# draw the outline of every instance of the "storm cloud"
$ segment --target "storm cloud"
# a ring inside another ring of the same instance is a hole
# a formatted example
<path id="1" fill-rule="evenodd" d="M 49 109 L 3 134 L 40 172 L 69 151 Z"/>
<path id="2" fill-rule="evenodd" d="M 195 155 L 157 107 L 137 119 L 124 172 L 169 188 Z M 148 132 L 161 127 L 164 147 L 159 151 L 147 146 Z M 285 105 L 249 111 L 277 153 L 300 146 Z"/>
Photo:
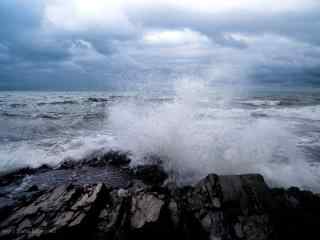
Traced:
<path id="1" fill-rule="evenodd" d="M 206 0 L 202 1 L 188 0 L 183 1 L 171 0 L 148 1 L 144 0 L 120 0 L 116 1 L 104 0 L 28 0 L 1 0 L 0 5 L 0 89 L 51 89 L 55 90 L 84 89 L 100 89 L 128 85 L 143 81 L 153 81 L 164 82 L 183 75 L 192 75 L 220 82 L 275 82 L 299 84 L 317 84 L 320 62 L 320 4 L 318 0 L 284 0 L 280 2 L 273 0 L 234 0 L 226 1 Z"/>

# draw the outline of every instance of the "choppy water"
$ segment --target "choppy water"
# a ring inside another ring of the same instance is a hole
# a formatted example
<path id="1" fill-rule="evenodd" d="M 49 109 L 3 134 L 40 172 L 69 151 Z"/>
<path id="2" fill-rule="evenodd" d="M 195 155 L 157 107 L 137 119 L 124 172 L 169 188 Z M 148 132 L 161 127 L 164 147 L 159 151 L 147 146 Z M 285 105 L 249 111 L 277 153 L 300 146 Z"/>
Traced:
<path id="1" fill-rule="evenodd" d="M 175 90 L 167 93 L 143 92 L 67 92 L 0 92 L 0 173 L 24 166 L 38 166 L 45 163 L 54 165 L 66 158 L 78 159 L 94 153 L 107 151 L 112 148 L 130 151 L 134 159 L 133 164 L 144 163 L 149 155 L 159 155 L 167 168 L 173 172 L 179 180 L 189 182 L 211 172 L 227 174 L 257 172 L 263 174 L 269 183 L 282 186 L 296 185 L 315 190 L 320 190 L 320 91 L 313 89 L 290 90 L 286 89 L 261 89 L 232 94 L 228 91 L 210 88 L 200 84 L 188 83 L 177 86 Z"/>

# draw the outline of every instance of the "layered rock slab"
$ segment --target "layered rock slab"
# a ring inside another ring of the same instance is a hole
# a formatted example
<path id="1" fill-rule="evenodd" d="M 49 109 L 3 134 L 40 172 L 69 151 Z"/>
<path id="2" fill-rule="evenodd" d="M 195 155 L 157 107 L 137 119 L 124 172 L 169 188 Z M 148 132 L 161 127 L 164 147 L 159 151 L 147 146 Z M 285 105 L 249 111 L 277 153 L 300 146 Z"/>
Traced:
<path id="1" fill-rule="evenodd" d="M 112 239 L 116 240 L 137 239 L 141 240 L 148 239 L 158 240 L 163 239 L 237 240 L 241 239 L 248 240 L 295 239 L 301 239 L 302 234 L 310 236 L 315 233 L 319 226 L 320 208 L 320 199 L 317 195 L 294 188 L 286 190 L 282 189 L 270 189 L 266 184 L 262 176 L 257 174 L 220 176 L 213 174 L 209 175 L 193 186 L 180 187 L 171 182 L 165 181 L 165 177 L 159 172 L 160 179 L 150 181 L 150 173 L 158 171 L 153 167 L 148 167 L 149 171 L 146 177 L 140 176 L 143 181 L 132 179 L 128 187 L 111 187 L 103 183 L 77 184 L 64 184 L 46 191 L 36 191 L 35 195 L 26 201 L 19 202 L 13 209 L 7 211 L 7 216 L 0 221 L 0 239 L 88 239 L 93 240 Z"/>
<path id="2" fill-rule="evenodd" d="M 100 210 L 104 200 L 106 189 L 104 185 L 100 184 L 80 186 L 64 185 L 57 187 L 37 197 L 32 201 L 21 206 L 17 206 L 9 217 L 0 224 L 0 239 L 57 239 L 69 236 L 73 238 L 78 235 L 83 236 L 82 234 L 87 235 L 87 231 L 92 227 L 90 225 L 94 222 L 96 215 Z"/>

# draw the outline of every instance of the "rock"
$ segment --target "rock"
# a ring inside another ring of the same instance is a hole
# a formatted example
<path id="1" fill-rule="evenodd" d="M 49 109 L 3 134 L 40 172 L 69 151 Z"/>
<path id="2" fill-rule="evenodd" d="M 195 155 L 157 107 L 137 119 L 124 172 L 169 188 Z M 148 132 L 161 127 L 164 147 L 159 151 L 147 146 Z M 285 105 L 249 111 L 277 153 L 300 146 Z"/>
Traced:
<path id="1" fill-rule="evenodd" d="M 0 222 L 4 220 L 17 205 L 19 203 L 16 200 L 5 197 L 0 197 Z"/>
<path id="2" fill-rule="evenodd" d="M 144 191 L 132 193 L 131 201 L 130 216 L 130 239 L 140 239 L 144 240 L 151 239 L 157 240 L 168 239 L 176 239 L 179 235 L 176 230 L 172 221 L 172 216 L 168 207 L 168 199 L 160 192 L 154 192 L 151 188 L 149 191 L 147 187 Z"/>
<path id="3" fill-rule="evenodd" d="M 171 223 L 167 209 L 166 200 L 163 195 L 152 191 L 149 187 L 145 186 L 142 190 L 140 187 L 133 186 L 127 190 L 121 189 L 112 191 L 100 215 L 99 215 L 97 227 L 95 231 L 94 239 L 148 239 L 152 238 L 157 240 L 164 239 L 164 237 L 171 239 L 170 234 L 172 235 L 171 227 Z"/>
<path id="4" fill-rule="evenodd" d="M 100 168 L 108 165 L 115 166 L 119 167 L 128 166 L 131 161 L 130 156 L 129 158 L 129 153 L 125 152 L 111 150 L 104 154 L 99 153 L 101 152 L 93 153 L 88 157 L 80 161 L 78 161 L 71 159 L 67 159 L 60 164 L 58 168 L 59 169 L 73 169 L 87 167 L 93 167 Z"/>
<path id="5" fill-rule="evenodd" d="M 100 98 L 94 97 L 90 97 L 89 96 L 88 101 L 97 103 L 102 102 L 106 102 L 111 101 L 107 98 Z"/>
<path id="6" fill-rule="evenodd" d="M 159 220 L 161 211 L 164 204 L 164 201 L 160 199 L 156 196 L 152 194 L 141 193 L 136 196 L 135 195 L 132 199 L 131 208 L 131 226 L 138 229 L 143 227 L 144 225 L 157 222 Z"/>
<path id="7" fill-rule="evenodd" d="M 128 192 L 122 189 L 120 190 L 115 190 L 111 191 L 97 219 L 97 223 L 96 227 L 93 232 L 92 239 L 129 239 L 129 219 L 130 207 L 131 199 Z"/>
<path id="8" fill-rule="evenodd" d="M 272 215 L 272 219 L 276 227 L 276 231 L 278 239 L 313 239 L 317 238 L 318 234 L 318 229 L 320 229 L 320 198 L 319 196 L 308 191 L 303 191 L 297 188 L 289 188 L 288 190 L 282 189 L 272 189 L 272 192 L 274 200 L 278 204 L 273 211 Z"/>
<path id="9" fill-rule="evenodd" d="M 243 217 L 244 216 L 239 216 L 235 228 L 235 236 L 242 239 L 254 240 L 261 239 L 274 239 L 274 225 L 272 225 L 270 219 L 270 215 L 268 214 L 262 214 L 258 215 L 254 215 Z"/>
<path id="10" fill-rule="evenodd" d="M 223 204 L 232 207 L 238 208 L 244 215 L 253 214 L 264 212 L 269 210 L 273 207 L 271 191 L 266 184 L 262 176 L 257 174 L 253 174 L 249 175 L 242 175 L 220 176 L 219 181 L 222 195 L 223 199 Z"/>
<path id="11" fill-rule="evenodd" d="M 127 190 L 120 188 L 117 193 L 119 197 L 124 198 L 124 197 L 128 197 L 129 195 L 129 194 L 128 190 Z"/>
<path id="12" fill-rule="evenodd" d="M 74 169 L 80 166 L 81 165 L 74 160 L 72 159 L 65 159 L 57 168 L 58 170 L 73 169 Z"/>
<path id="13" fill-rule="evenodd" d="M 220 176 L 212 174 L 199 182 L 194 188 L 187 189 L 184 198 L 184 204 L 183 211 L 187 211 L 184 215 L 190 215 L 194 218 L 193 222 L 197 222 L 198 234 L 206 235 L 210 239 L 235 239 L 239 238 L 244 239 L 271 239 L 273 232 L 273 227 L 271 223 L 269 214 L 271 207 L 271 193 L 268 188 L 263 179 L 260 175 L 246 175 Z"/>
<path id="14" fill-rule="evenodd" d="M 0 177 L 0 186 L 5 186 L 15 182 L 19 181 L 23 178 L 28 175 L 33 174 L 35 173 L 35 169 L 29 168 L 24 168 L 5 174 L 1 176 Z"/>
<path id="15" fill-rule="evenodd" d="M 63 185 L 43 194 L 33 201 L 21 207 L 19 207 L 6 219 L 0 224 L 0 239 L 32 239 L 36 237 L 47 238 L 54 234 L 57 238 L 60 236 L 68 236 L 86 234 L 90 225 L 90 221 L 95 217 L 96 212 L 100 210 L 102 201 L 106 190 L 103 184 L 98 184 L 90 186 L 83 186 Z"/>
<path id="16" fill-rule="evenodd" d="M 34 185 L 33 185 L 26 191 L 30 192 L 39 191 L 39 190 L 38 186 Z"/>
<path id="17" fill-rule="evenodd" d="M 157 165 L 141 165 L 132 169 L 132 172 L 135 177 L 141 180 L 145 183 L 151 185 L 161 185 L 168 177 L 168 175 L 161 166 Z"/>
<path id="18" fill-rule="evenodd" d="M 0 185 L 0 240 L 22 240 L 27 239 L 54 240 L 58 239 L 99 240 L 106 239 L 119 240 L 138 239 L 169 240 L 173 239 L 226 240 L 240 240 L 317 239 L 317 231 L 320 227 L 320 196 L 297 188 L 281 189 L 269 189 L 262 176 L 257 174 L 219 176 L 212 173 L 193 186 L 180 186 L 170 178 L 160 165 L 138 166 L 129 171 L 125 165 L 111 165 L 112 161 L 127 164 L 126 157 L 121 160 L 123 156 L 113 152 L 101 159 L 93 159 L 66 163 L 62 169 L 26 169 L 18 171 L 7 177 Z M 124 179 L 127 184 L 117 184 Z"/>
<path id="19" fill-rule="evenodd" d="M 191 190 L 190 195 L 187 200 L 190 208 L 192 211 L 207 210 L 215 209 L 216 207 L 218 210 L 221 206 L 222 197 L 221 188 L 219 185 L 218 180 L 219 180 L 217 175 L 211 174 L 204 179 L 202 180 Z"/>
<path id="20" fill-rule="evenodd" d="M 127 166 L 131 161 L 127 152 L 124 152 L 111 150 L 111 151 L 108 152 L 102 155 L 103 156 L 98 156 L 95 158 L 90 159 L 85 161 L 84 163 L 90 165 L 88 166 L 97 167 L 102 167 L 109 164 L 109 165 L 118 166 Z"/>
<path id="21" fill-rule="evenodd" d="M 0 176 L 0 187 L 19 182 L 25 177 L 29 175 L 33 175 L 33 174 L 46 172 L 51 170 L 53 169 L 49 166 L 47 165 L 43 165 L 38 168 L 32 168 L 28 167 L 19 169 L 12 172 L 10 172 Z"/>

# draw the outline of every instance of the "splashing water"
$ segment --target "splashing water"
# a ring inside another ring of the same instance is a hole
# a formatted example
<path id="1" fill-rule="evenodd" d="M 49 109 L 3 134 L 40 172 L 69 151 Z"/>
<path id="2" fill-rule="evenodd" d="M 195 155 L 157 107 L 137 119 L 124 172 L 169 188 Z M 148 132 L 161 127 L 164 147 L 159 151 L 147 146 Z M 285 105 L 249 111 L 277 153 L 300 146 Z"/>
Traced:
<path id="1" fill-rule="evenodd" d="M 318 168 L 309 164 L 302 151 L 298 148 L 299 140 L 298 136 L 292 133 L 291 129 L 294 124 L 277 118 L 253 118 L 247 110 L 232 108 L 225 102 L 225 97 L 219 100 L 209 89 L 208 85 L 198 80 L 194 81 L 189 80 L 181 80 L 176 86 L 174 98 L 169 102 L 158 104 L 143 104 L 135 102 L 117 104 L 110 111 L 110 124 L 117 141 L 120 146 L 132 152 L 135 159 L 135 164 L 144 164 L 151 160 L 145 156 L 155 155 L 160 157 L 166 169 L 174 173 L 180 182 L 189 183 L 211 172 L 222 174 L 260 173 L 264 175 L 269 183 L 275 185 L 289 186 L 293 185 L 317 188 L 319 177 L 316 173 Z"/>

